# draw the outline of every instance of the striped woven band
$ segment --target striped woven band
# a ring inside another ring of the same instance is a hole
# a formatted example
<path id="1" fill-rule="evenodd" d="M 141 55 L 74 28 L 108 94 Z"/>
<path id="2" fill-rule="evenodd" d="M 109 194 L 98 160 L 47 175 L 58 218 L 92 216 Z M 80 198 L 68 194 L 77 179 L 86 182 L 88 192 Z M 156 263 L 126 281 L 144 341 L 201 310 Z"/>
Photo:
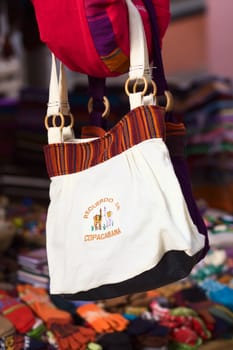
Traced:
<path id="1" fill-rule="evenodd" d="M 90 142 L 74 143 L 63 143 L 51 144 L 44 146 L 44 150 L 45 158 L 48 174 L 51 177 L 68 174 L 76 173 L 101 163 L 107 160 L 146 140 L 153 138 L 164 138 L 165 136 L 164 110 L 155 106 L 142 106 L 131 111 L 120 120 L 113 128 L 106 132 L 104 136 Z"/>

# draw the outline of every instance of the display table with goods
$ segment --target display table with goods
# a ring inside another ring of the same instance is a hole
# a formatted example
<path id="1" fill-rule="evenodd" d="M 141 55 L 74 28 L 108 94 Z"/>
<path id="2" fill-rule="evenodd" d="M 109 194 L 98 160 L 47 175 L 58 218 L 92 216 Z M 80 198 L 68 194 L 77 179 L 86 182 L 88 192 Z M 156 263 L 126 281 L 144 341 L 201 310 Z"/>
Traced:
<path id="1" fill-rule="evenodd" d="M 171 84 L 170 88 L 175 98 L 174 111 L 177 118 L 183 121 L 187 128 L 187 157 L 189 164 L 193 188 L 196 198 L 204 198 L 210 207 L 219 208 L 233 213 L 233 198 L 232 193 L 233 189 L 232 166 L 232 158 L 233 102 L 233 87 L 232 80 L 225 77 L 217 76 L 207 76 L 192 81 L 184 86 L 181 84 Z"/>
<path id="2" fill-rule="evenodd" d="M 221 347 L 225 350 L 232 349 L 233 344 L 233 217 L 229 213 L 215 209 L 210 209 L 201 203 L 201 208 L 205 222 L 208 228 L 211 248 L 207 255 L 192 271 L 189 277 L 175 283 L 150 291 L 126 295 L 117 298 L 87 302 L 81 300 L 69 301 L 62 297 L 49 294 L 49 278 L 45 242 L 46 205 L 40 204 L 28 198 L 15 201 L 2 195 L 0 224 L 1 232 L 0 309 L 0 349 L 5 349 L 10 343 L 13 349 L 69 349 L 106 350 L 121 349 L 133 350 L 160 349 L 215 350 Z"/>

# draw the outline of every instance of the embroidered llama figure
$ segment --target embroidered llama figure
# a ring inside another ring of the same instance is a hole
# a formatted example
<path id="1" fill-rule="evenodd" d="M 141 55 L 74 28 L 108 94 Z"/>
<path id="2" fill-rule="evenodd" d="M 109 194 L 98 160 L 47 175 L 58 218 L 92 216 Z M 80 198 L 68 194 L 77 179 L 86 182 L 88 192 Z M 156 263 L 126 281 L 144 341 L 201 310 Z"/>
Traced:
<path id="1" fill-rule="evenodd" d="M 99 214 L 94 215 L 93 217 L 94 225 L 94 229 L 97 230 L 101 230 L 102 226 L 102 210 L 100 207 Z"/>
<path id="2" fill-rule="evenodd" d="M 105 224 L 106 228 L 110 226 L 113 226 L 113 220 L 112 216 L 113 212 L 111 211 L 107 211 L 106 207 L 104 207 L 104 214 Z"/>

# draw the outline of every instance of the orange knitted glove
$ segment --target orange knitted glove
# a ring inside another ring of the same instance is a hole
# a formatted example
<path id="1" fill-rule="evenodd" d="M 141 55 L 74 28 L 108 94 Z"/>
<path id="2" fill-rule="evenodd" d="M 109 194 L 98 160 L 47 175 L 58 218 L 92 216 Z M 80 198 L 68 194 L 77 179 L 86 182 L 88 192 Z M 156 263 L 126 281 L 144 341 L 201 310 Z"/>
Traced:
<path id="1" fill-rule="evenodd" d="M 17 285 L 17 289 L 20 299 L 26 303 L 34 312 L 37 316 L 41 318 L 44 322 L 48 322 L 49 320 L 54 318 L 66 321 L 67 322 L 71 322 L 72 318 L 69 312 L 58 309 L 51 301 L 49 296 L 47 292 L 44 288 L 37 287 L 27 284 L 24 285 L 22 284 Z"/>
<path id="2" fill-rule="evenodd" d="M 128 324 L 128 320 L 127 320 L 121 315 L 117 313 L 111 313 L 107 312 L 95 304 L 93 303 L 89 303 L 81 306 L 76 309 L 77 313 L 84 319 L 99 333 L 104 333 L 118 331 L 122 331 L 126 328 Z"/>

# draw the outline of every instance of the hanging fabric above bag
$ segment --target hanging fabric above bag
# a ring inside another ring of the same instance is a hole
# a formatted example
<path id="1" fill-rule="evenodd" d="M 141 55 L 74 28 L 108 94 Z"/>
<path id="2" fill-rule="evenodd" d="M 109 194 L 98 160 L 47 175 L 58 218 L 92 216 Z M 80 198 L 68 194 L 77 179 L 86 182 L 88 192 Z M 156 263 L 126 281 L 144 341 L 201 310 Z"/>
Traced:
<path id="1" fill-rule="evenodd" d="M 31 0 L 34 6 L 41 39 L 55 55 L 59 59 L 71 70 L 79 72 L 96 77 L 104 77 L 117 76 L 127 72 L 129 68 L 129 37 L 128 14 L 125 0 L 87 0 L 83 1 L 77 0 Z M 170 19 L 169 6 L 169 0 L 153 0 L 153 3 L 157 10 L 160 35 L 161 40 L 167 28 Z M 147 40 L 149 51 L 151 54 L 151 33 L 148 14 L 142 0 L 134 0 L 142 18 Z"/>
<path id="2" fill-rule="evenodd" d="M 59 87 L 56 76 L 56 63 L 53 57 L 49 104 L 45 121 L 48 132 L 49 145 L 45 146 L 46 165 L 51 179 L 50 192 L 50 202 L 47 219 L 46 232 L 51 294 L 73 295 L 77 298 L 86 294 L 86 299 L 90 298 L 88 290 L 104 287 L 103 299 L 128 293 L 126 289 L 128 281 L 132 293 L 154 288 L 176 281 L 188 275 L 195 264 L 199 261 L 205 247 L 205 238 L 194 223 L 191 217 L 165 143 L 165 109 L 146 102 L 155 100 L 156 86 L 151 79 L 145 37 L 139 13 L 131 0 L 126 0 L 129 11 L 131 42 L 129 78 L 126 83 L 126 92 L 133 81 L 133 93 L 129 94 L 131 109 L 116 125 L 102 136 L 92 139 L 75 139 L 72 130 L 73 119 L 70 113 L 64 79 L 64 70 L 61 64 Z M 136 92 L 138 84 L 137 79 L 144 81 L 143 91 Z M 112 289 L 111 285 L 119 283 L 126 284 L 122 289 Z M 130 281 L 145 274 L 145 278 L 132 285 Z M 71 124 L 66 126 L 63 114 L 70 116 Z M 152 86 L 152 92 L 146 95 L 148 85 Z M 102 297 L 96 294 L 91 299 Z"/>

